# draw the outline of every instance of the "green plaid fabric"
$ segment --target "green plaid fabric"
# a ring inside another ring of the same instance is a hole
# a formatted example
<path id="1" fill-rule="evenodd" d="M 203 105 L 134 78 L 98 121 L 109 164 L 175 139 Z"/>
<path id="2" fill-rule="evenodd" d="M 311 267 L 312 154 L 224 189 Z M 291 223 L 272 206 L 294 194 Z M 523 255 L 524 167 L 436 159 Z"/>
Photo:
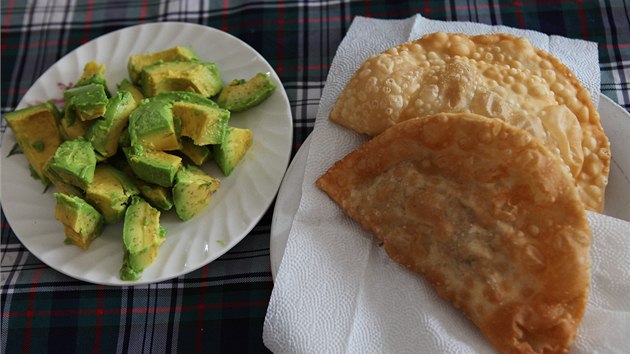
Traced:
<path id="1" fill-rule="evenodd" d="M 124 1 L 120 0 L 32 1 L 2 0 L 1 27 L 2 66 L 1 105 L 2 114 L 14 110 L 29 87 L 55 62 L 74 49 L 96 37 L 127 26 L 148 22 L 179 21 L 203 24 L 228 32 L 245 41 L 265 57 L 278 73 L 290 100 L 294 126 L 294 154 L 312 130 L 319 100 L 335 51 L 354 17 L 358 15 L 381 18 L 405 18 L 418 13 L 432 19 L 498 24 L 593 41 L 599 44 L 602 93 L 630 111 L 630 4 L 624 1 L 603 0 L 597 1 L 500 1 L 496 0 L 440 1 L 219 1 Z M 273 285 L 270 272 L 269 241 L 272 205 L 266 215 L 243 241 L 219 259 L 182 277 L 155 284 L 133 287 L 106 287 L 78 281 L 49 268 L 35 257 L 20 243 L 3 214 L 1 221 L 1 300 L 2 312 L 0 353 L 133 353 L 192 352 L 258 353 L 267 351 L 262 342 L 263 321 Z M 3 119 L 0 131 L 7 130 Z"/>

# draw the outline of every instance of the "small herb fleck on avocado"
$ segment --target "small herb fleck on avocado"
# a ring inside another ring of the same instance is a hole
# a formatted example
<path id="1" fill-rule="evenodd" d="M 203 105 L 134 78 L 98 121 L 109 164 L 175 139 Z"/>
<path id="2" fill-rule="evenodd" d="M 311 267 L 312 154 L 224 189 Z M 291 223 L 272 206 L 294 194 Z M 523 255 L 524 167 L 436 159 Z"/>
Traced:
<path id="1" fill-rule="evenodd" d="M 36 149 L 36 150 L 40 152 L 44 150 L 45 146 L 44 142 L 40 140 L 36 140 L 32 145 L 32 147 Z"/>

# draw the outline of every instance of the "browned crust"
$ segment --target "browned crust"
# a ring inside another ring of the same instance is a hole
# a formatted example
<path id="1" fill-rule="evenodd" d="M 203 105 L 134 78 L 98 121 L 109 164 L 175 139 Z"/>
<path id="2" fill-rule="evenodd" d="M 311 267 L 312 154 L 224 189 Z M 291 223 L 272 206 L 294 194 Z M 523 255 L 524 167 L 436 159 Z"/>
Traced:
<path id="1" fill-rule="evenodd" d="M 569 350 L 584 312 L 588 297 L 590 232 L 582 203 L 567 171 L 562 168 L 559 160 L 530 135 L 501 121 L 470 114 L 440 114 L 399 123 L 366 143 L 336 163 L 316 181 L 317 186 L 332 198 L 351 217 L 381 240 L 390 258 L 416 272 L 422 273 L 438 293 L 463 311 L 499 351 L 505 353 L 564 353 Z"/>

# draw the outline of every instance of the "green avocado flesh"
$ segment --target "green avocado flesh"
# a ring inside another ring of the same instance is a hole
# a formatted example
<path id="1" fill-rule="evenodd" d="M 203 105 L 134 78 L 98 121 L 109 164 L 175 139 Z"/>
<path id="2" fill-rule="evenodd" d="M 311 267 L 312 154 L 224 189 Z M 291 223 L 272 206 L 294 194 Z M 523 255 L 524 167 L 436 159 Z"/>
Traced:
<path id="1" fill-rule="evenodd" d="M 216 107 L 212 107 L 186 102 L 175 102 L 172 107 L 173 115 L 181 121 L 181 135 L 192 139 L 195 145 L 207 145 L 222 144 L 230 115 L 230 111 Z"/>
<path id="2" fill-rule="evenodd" d="M 165 100 L 145 99 L 136 110 L 131 113 L 129 117 L 129 125 L 128 129 L 130 137 L 130 142 L 132 146 L 138 145 L 155 150 L 175 150 L 179 149 L 179 142 L 177 138 L 176 128 L 171 109 L 171 103 Z"/>
<path id="3" fill-rule="evenodd" d="M 172 186 L 175 175 L 182 165 L 182 160 L 180 157 L 160 151 L 145 149 L 140 146 L 123 147 L 127 160 L 135 175 L 144 181 L 166 187 Z"/>
<path id="4" fill-rule="evenodd" d="M 159 224 L 160 211 L 154 208 L 140 197 L 133 196 L 125 214 L 123 230 L 123 239 L 124 253 L 123 264 L 120 271 L 120 278 L 127 281 L 138 280 L 141 276 L 142 272 L 152 263 L 157 256 L 159 246 L 165 241 L 166 229 Z"/>
<path id="5" fill-rule="evenodd" d="M 222 171 L 227 176 L 229 176 L 238 163 L 241 161 L 247 151 L 251 146 L 253 142 L 252 132 L 248 129 L 244 129 L 233 127 L 228 127 L 226 131 L 224 140 L 222 144 L 214 146 L 213 157 Z"/>
<path id="6" fill-rule="evenodd" d="M 93 239 L 99 236 L 103 226 L 103 217 L 94 207 L 80 197 L 68 195 L 61 193 L 54 193 L 56 200 L 55 218 L 63 224 L 67 239 L 72 243 L 84 249 L 88 248 Z"/>
<path id="7" fill-rule="evenodd" d="M 131 92 L 119 91 L 109 100 L 105 114 L 102 118 L 94 120 L 84 135 L 92 144 L 95 151 L 99 153 L 102 157 L 109 157 L 116 154 L 121 133 L 128 123 L 129 115 L 136 109 L 137 104 Z"/>
<path id="8" fill-rule="evenodd" d="M 131 179 L 131 178 L 121 171 L 107 164 L 98 164 L 96 167 L 93 181 L 86 190 L 86 200 L 96 207 L 104 217 L 106 223 L 112 223 L 121 220 L 124 216 L 130 197 L 139 194 L 140 192 Z"/>
<path id="9" fill-rule="evenodd" d="M 198 56 L 192 48 L 177 46 L 165 50 L 151 53 L 141 54 L 134 54 L 129 56 L 128 65 L 128 71 L 132 82 L 137 83 L 140 79 L 140 74 L 143 68 L 162 62 L 179 61 L 189 61 L 198 60 Z"/>
<path id="10" fill-rule="evenodd" d="M 15 137 L 17 142 L 33 170 L 36 178 L 40 180 L 46 185 L 48 184 L 48 179 L 45 175 L 44 169 L 47 161 L 54 155 L 56 150 L 62 144 L 62 139 L 59 131 L 57 127 L 59 117 L 59 113 L 54 104 L 47 102 L 39 105 L 33 106 L 7 113 L 4 116 Z"/>
<path id="11" fill-rule="evenodd" d="M 188 166 L 179 170 L 175 178 L 175 183 L 173 189 L 173 199 L 175 206 L 176 213 L 181 219 L 185 221 L 190 219 L 205 209 L 210 202 L 212 193 L 217 190 L 220 184 L 219 180 L 211 177 L 200 169 L 194 166 Z"/>
<path id="12" fill-rule="evenodd" d="M 71 111 L 74 112 L 79 119 L 83 121 L 91 120 L 103 116 L 105 113 L 108 100 L 104 85 L 99 84 L 89 84 L 69 89 L 64 92 L 65 112 Z"/>
<path id="13" fill-rule="evenodd" d="M 259 104 L 269 97 L 275 91 L 276 85 L 270 80 L 268 75 L 263 73 L 259 73 L 247 81 L 241 80 L 234 80 L 226 87 L 222 91 L 218 97 L 217 102 L 220 106 L 233 112 L 238 112 L 243 111 Z"/>
<path id="14" fill-rule="evenodd" d="M 127 79 L 123 79 L 117 86 L 118 90 L 131 93 L 137 105 L 139 105 L 141 101 L 141 100 L 145 98 L 141 90 Z"/>
<path id="15" fill-rule="evenodd" d="M 189 91 L 196 92 L 205 97 L 211 97 L 222 91 L 223 85 L 219 71 L 215 63 L 209 62 L 186 61 L 162 62 L 146 67 L 142 70 L 140 82 L 144 93 L 147 97 L 152 97 L 162 92 L 175 91 Z"/>
<path id="16" fill-rule="evenodd" d="M 94 151 L 90 142 L 82 138 L 77 138 L 79 139 L 64 141 L 58 148 L 54 155 L 49 161 L 45 169 L 49 169 L 54 173 L 64 182 L 85 190 L 92 181 L 94 176 L 94 172 L 96 165 L 96 156 Z"/>

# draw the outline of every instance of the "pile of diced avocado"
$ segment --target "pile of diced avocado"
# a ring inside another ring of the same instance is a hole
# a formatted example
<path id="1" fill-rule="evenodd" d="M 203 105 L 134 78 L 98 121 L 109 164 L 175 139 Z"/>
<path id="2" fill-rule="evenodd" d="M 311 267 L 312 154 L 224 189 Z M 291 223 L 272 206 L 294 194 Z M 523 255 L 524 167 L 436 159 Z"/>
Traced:
<path id="1" fill-rule="evenodd" d="M 120 276 L 122 280 L 137 280 L 157 256 L 158 247 L 165 241 L 166 229 L 160 225 L 160 212 L 174 209 L 181 220 L 189 220 L 206 208 L 221 182 L 198 167 L 213 159 L 225 176 L 229 176 L 252 144 L 252 131 L 229 125 L 231 112 L 239 112 L 259 104 L 272 94 L 276 87 L 266 74 L 260 73 L 248 80 L 235 80 L 225 87 L 218 68 L 214 63 L 201 61 L 191 48 L 175 47 L 160 52 L 130 55 L 127 67 L 130 79 L 120 82 L 114 95 L 107 90 L 104 66 L 94 62 L 87 63 L 76 85 L 64 92 L 64 106 L 61 112 L 51 101 L 9 113 L 5 117 L 30 165 L 32 176 L 55 188 L 56 208 L 54 217 L 63 224 L 67 242 L 87 250 L 92 241 L 99 236 L 105 224 L 124 221 L 122 243 L 124 252 Z"/>

